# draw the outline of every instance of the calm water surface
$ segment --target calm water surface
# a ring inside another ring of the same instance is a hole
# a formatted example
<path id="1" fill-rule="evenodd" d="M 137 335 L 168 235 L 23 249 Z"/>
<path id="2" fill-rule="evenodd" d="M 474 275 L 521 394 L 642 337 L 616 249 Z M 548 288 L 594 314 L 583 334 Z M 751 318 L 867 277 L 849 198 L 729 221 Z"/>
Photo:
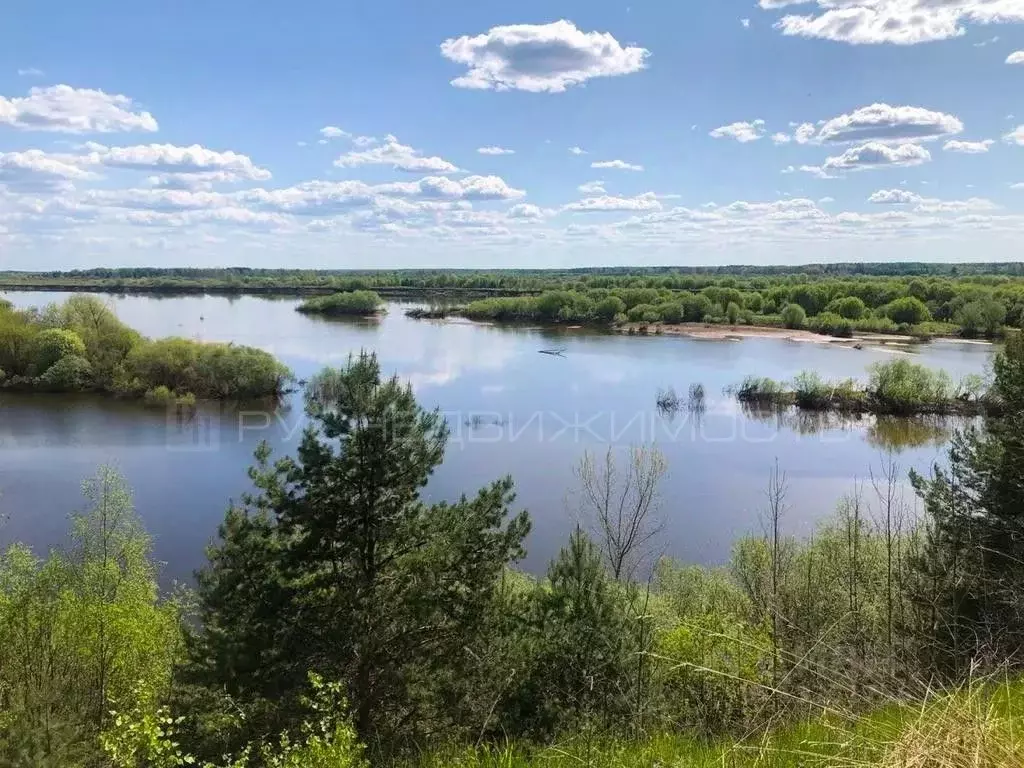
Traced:
<path id="1" fill-rule="evenodd" d="M 173 335 L 254 345 L 275 354 L 303 378 L 364 348 L 377 352 L 384 370 L 410 381 L 423 405 L 445 411 L 453 434 L 446 459 L 426 490 L 432 499 L 451 499 L 507 473 L 516 480 L 519 504 L 530 511 L 534 525 L 525 567 L 540 572 L 574 526 L 573 467 L 585 452 L 656 440 L 670 463 L 661 516 L 665 523 L 661 545 L 668 554 L 697 563 L 722 562 L 738 534 L 757 530 L 769 469 L 778 460 L 790 483 L 786 526 L 791 533 L 807 533 L 895 442 L 901 443 L 897 458 L 902 466 L 925 469 L 941 457 L 945 430 L 906 421 L 882 424 L 748 417 L 721 391 L 751 373 L 785 379 L 808 368 L 830 377 L 862 376 L 870 363 L 904 353 L 881 348 L 852 349 L 823 344 L 767 339 L 716 342 L 664 337 L 639 338 L 589 333 L 408 320 L 397 303 L 381 321 L 332 321 L 295 313 L 296 301 L 259 298 L 104 296 L 122 320 L 149 336 Z M 43 549 L 64 542 L 68 514 L 81 506 L 80 483 L 102 463 L 114 464 L 127 476 L 168 578 L 186 578 L 199 564 L 229 501 L 249 489 L 245 472 L 256 444 L 267 439 L 278 453 L 293 451 L 302 425 L 301 401 L 294 396 L 276 413 L 226 407 L 204 409 L 199 419 L 184 424 L 163 412 L 102 398 L 6 394 L 0 400 L 0 511 L 5 514 L 0 541 L 22 540 Z M 942 342 L 920 347 L 914 359 L 958 377 L 987 370 L 991 350 L 983 345 Z M 657 392 L 669 386 L 684 395 L 691 383 L 702 383 L 708 394 L 708 411 L 699 419 L 685 412 L 666 419 L 654 408 Z M 12 292 L 4 296 L 22 308 L 65 299 L 65 294 Z M 565 350 L 562 358 L 537 353 L 553 346 Z"/>

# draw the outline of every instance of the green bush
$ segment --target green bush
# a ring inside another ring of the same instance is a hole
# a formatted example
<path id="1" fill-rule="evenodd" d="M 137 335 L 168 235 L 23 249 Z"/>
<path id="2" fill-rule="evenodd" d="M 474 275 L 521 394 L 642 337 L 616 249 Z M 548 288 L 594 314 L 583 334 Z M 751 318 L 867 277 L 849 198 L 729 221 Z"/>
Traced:
<path id="1" fill-rule="evenodd" d="M 889 318 L 897 324 L 915 324 L 931 320 L 931 314 L 926 305 L 918 298 L 908 296 L 891 302 L 880 309 L 881 314 Z"/>
<path id="2" fill-rule="evenodd" d="M 86 357 L 86 346 L 80 336 L 75 331 L 58 328 L 49 328 L 38 333 L 35 337 L 35 363 L 37 371 L 44 372 L 61 359 L 68 356 Z"/>
<path id="3" fill-rule="evenodd" d="M 886 410 L 897 413 L 908 413 L 921 410 L 940 409 L 951 401 L 954 393 L 951 378 L 943 371 L 933 371 L 921 365 L 902 359 L 876 363 L 869 368 L 869 380 L 868 391 L 880 406 Z"/>
<path id="4" fill-rule="evenodd" d="M 217 399 L 226 397 L 255 398 L 280 394 L 291 377 L 290 371 L 267 352 L 250 347 L 227 344 L 202 343 L 180 338 L 170 338 L 143 343 L 132 351 L 127 362 L 128 375 L 139 380 L 147 390 L 163 386 L 174 392 L 190 392 L 201 398 Z"/>
<path id="5" fill-rule="evenodd" d="M 298 311 L 306 313 L 333 315 L 357 315 L 361 316 L 377 314 L 381 310 L 383 302 L 378 294 L 372 291 L 359 290 L 348 292 L 338 293 L 310 299 L 297 307 Z"/>
<path id="6" fill-rule="evenodd" d="M 801 305 L 794 303 L 790 303 L 783 308 L 781 314 L 782 321 L 787 328 L 794 329 L 802 328 L 806 325 L 807 317 L 807 313 Z"/>
<path id="7" fill-rule="evenodd" d="M 864 317 L 867 311 L 866 305 L 860 297 L 852 296 L 836 299 L 826 306 L 825 311 L 828 313 L 834 313 L 845 319 L 852 320 L 858 320 Z"/>
<path id="8" fill-rule="evenodd" d="M 624 302 L 616 296 L 609 296 L 593 304 L 593 315 L 595 320 L 608 323 L 613 322 L 616 316 L 624 312 L 626 308 Z"/>
<path id="9" fill-rule="evenodd" d="M 50 366 L 40 378 L 46 388 L 57 391 L 78 391 L 88 389 L 93 385 L 93 371 L 91 363 L 83 357 L 76 355 L 66 355 Z"/>
<path id="10" fill-rule="evenodd" d="M 811 320 L 811 325 L 812 329 L 819 333 L 838 337 L 847 338 L 851 337 L 853 333 L 853 325 L 851 321 L 840 315 L 835 313 L 826 311 L 820 314 Z"/>
<path id="11" fill-rule="evenodd" d="M 982 334 L 993 336 L 999 332 L 1006 318 L 1006 309 L 1002 302 L 989 298 L 970 302 L 964 305 L 955 315 L 955 322 L 960 326 L 964 336 L 971 336 Z"/>
<path id="12" fill-rule="evenodd" d="M 630 308 L 627 312 L 627 316 L 630 322 L 656 322 L 660 319 L 660 315 L 655 307 L 649 304 L 640 304 Z M 646 318 L 653 315 L 654 320 L 646 320 Z"/>

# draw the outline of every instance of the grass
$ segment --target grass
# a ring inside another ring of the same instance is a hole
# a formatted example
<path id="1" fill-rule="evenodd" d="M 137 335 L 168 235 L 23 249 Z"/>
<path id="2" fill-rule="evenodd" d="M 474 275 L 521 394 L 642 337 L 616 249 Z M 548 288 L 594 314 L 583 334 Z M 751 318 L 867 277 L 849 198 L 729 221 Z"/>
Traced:
<path id="1" fill-rule="evenodd" d="M 749 734 L 745 739 L 710 742 L 679 734 L 661 734 L 639 740 L 590 738 L 580 733 L 548 747 L 533 747 L 511 743 L 444 750 L 421 755 L 406 765 L 410 768 L 655 768 L 860 768 L 1017 768 L 1024 766 L 1024 686 L 1019 682 L 989 680 L 973 682 L 951 692 L 933 693 L 917 703 L 893 703 L 864 716 L 845 716 L 833 713 L 782 728 Z"/>

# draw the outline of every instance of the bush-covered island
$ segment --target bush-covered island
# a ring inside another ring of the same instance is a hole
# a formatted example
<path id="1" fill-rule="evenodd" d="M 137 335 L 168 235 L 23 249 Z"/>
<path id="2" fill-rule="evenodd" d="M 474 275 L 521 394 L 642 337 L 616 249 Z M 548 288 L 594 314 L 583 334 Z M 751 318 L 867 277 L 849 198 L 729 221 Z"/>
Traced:
<path id="1" fill-rule="evenodd" d="M 61 392 L 96 391 L 124 397 L 141 397 L 158 405 L 169 402 L 194 403 L 196 399 L 247 399 L 281 395 L 293 379 L 290 370 L 265 351 L 245 346 L 171 338 L 151 340 L 121 322 L 101 300 L 93 296 L 79 295 L 41 309 L 16 310 L 9 302 L 0 299 L 0 387 L 13 390 Z"/>

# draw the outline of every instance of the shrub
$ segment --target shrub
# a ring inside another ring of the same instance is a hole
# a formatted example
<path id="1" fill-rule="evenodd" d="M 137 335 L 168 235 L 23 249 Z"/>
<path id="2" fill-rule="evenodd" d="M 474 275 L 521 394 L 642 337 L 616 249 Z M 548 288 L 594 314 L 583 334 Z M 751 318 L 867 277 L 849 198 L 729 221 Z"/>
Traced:
<path id="1" fill-rule="evenodd" d="M 621 299 L 616 296 L 609 296 L 594 304 L 592 312 L 594 319 L 600 322 L 613 322 L 616 316 L 626 311 L 625 303 Z"/>
<path id="2" fill-rule="evenodd" d="M 658 310 L 660 314 L 662 322 L 669 324 L 677 324 L 683 321 L 684 317 L 684 308 L 681 303 L 669 302 L 658 306 Z"/>
<path id="3" fill-rule="evenodd" d="M 850 320 L 858 320 L 865 316 L 867 308 L 863 300 L 855 296 L 851 296 L 843 298 L 835 299 L 826 306 L 825 311 L 836 314 L 843 318 Z"/>
<path id="4" fill-rule="evenodd" d="M 740 401 L 767 404 L 781 404 L 789 398 L 782 383 L 767 377 L 760 377 L 751 375 L 745 378 L 736 392 L 736 396 Z"/>
<path id="5" fill-rule="evenodd" d="M 965 336 L 972 336 L 982 333 L 991 336 L 997 334 L 1006 318 L 1006 309 L 1002 302 L 989 298 L 970 302 L 964 305 L 955 315 L 955 320 L 960 326 Z"/>
<path id="6" fill-rule="evenodd" d="M 58 328 L 49 328 L 38 333 L 34 340 L 36 371 L 44 372 L 61 359 L 68 356 L 86 357 L 86 346 L 80 336 L 75 331 Z"/>
<path id="7" fill-rule="evenodd" d="M 144 401 L 146 405 L 157 407 L 167 407 L 175 402 L 175 395 L 168 387 L 161 385 L 147 391 L 144 396 Z"/>
<path id="8" fill-rule="evenodd" d="M 660 315 L 655 307 L 649 304 L 642 304 L 631 307 L 626 314 L 630 322 L 656 322 L 660 319 Z M 655 320 L 645 320 L 649 316 L 653 316 Z"/>
<path id="9" fill-rule="evenodd" d="M 91 363 L 83 357 L 76 355 L 66 355 L 50 366 L 40 378 L 45 387 L 57 391 L 75 391 L 87 389 L 93 385 L 93 372 Z"/>
<path id="10" fill-rule="evenodd" d="M 897 324 L 915 324 L 931 320 L 931 314 L 926 305 L 920 299 L 910 296 L 895 300 L 881 308 L 881 313 Z"/>
<path id="11" fill-rule="evenodd" d="M 848 338 L 852 336 L 853 332 L 853 325 L 851 321 L 840 315 L 832 312 L 824 312 L 811 320 L 811 327 L 819 333 L 839 337 Z"/>
<path id="12" fill-rule="evenodd" d="M 869 369 L 870 378 L 868 388 L 870 394 L 884 409 L 898 413 L 907 413 L 919 410 L 931 410 L 940 409 L 952 399 L 953 387 L 949 375 L 942 371 L 933 371 L 919 364 L 900 359 L 886 362 L 873 364 Z"/>
<path id="13" fill-rule="evenodd" d="M 802 328 L 806 325 L 807 315 L 803 307 L 795 303 L 790 303 L 785 306 L 781 313 L 781 317 L 784 324 L 787 328 L 795 329 Z"/>
<path id="14" fill-rule="evenodd" d="M 729 302 L 729 303 L 726 309 L 726 316 L 730 325 L 735 325 L 739 322 L 742 310 L 740 306 L 735 302 Z"/>
<path id="15" fill-rule="evenodd" d="M 382 301 L 379 295 L 373 291 L 357 290 L 309 299 L 297 308 L 299 312 L 332 315 L 372 315 L 381 311 Z"/>

